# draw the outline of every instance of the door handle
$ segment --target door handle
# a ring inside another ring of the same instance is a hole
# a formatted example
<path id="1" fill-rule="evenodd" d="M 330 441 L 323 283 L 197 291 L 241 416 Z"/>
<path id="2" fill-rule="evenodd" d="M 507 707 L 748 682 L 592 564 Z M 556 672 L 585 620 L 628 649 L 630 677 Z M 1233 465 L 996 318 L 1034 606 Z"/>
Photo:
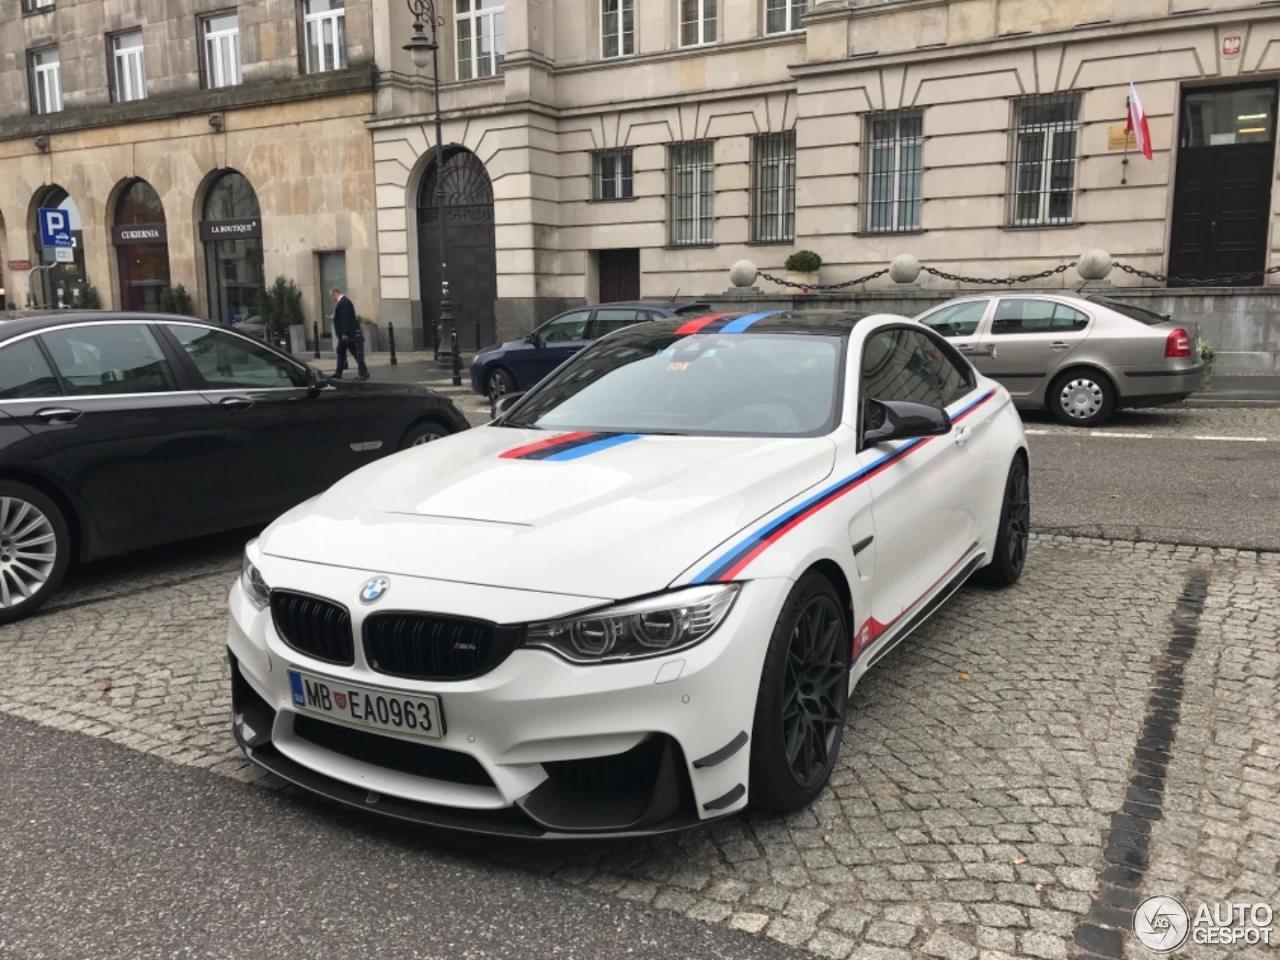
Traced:
<path id="1" fill-rule="evenodd" d="M 57 424 L 73 423 L 82 417 L 82 411 L 68 408 L 45 408 L 36 412 L 35 416 L 47 423 Z"/>
<path id="2" fill-rule="evenodd" d="M 954 433 L 957 446 L 962 446 L 966 444 L 970 438 L 971 431 L 971 427 L 966 424 L 956 426 Z"/>
<path id="3" fill-rule="evenodd" d="M 225 397 L 220 401 L 220 405 L 226 408 L 238 410 L 246 410 L 254 406 L 254 400 L 243 397 Z"/>
<path id="4" fill-rule="evenodd" d="M 977 356 L 992 356 L 995 352 L 994 346 L 983 345 L 963 344 L 958 347 L 959 351 L 965 354 Z"/>
<path id="5" fill-rule="evenodd" d="M 1056 341 L 1051 344 L 1051 349 L 1058 350 L 1068 349 L 1071 345 L 1065 341 Z"/>

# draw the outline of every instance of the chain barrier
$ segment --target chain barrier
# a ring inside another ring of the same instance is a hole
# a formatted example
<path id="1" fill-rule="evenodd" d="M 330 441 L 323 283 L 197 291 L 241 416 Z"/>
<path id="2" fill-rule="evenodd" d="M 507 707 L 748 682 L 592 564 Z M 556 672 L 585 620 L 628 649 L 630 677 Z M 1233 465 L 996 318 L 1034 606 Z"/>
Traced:
<path id="1" fill-rule="evenodd" d="M 1259 272 L 1228 274 L 1209 278 L 1195 277 L 1168 276 L 1157 272 L 1148 271 L 1116 260 L 1113 265 L 1122 272 L 1158 283 L 1175 283 L 1188 286 L 1221 286 L 1247 282 L 1255 279 L 1259 276 Z M 1265 275 L 1280 274 L 1280 266 L 1272 266 L 1261 272 Z"/>
<path id="2" fill-rule="evenodd" d="M 1036 273 L 1024 274 L 1003 278 L 987 278 L 954 274 L 925 265 L 920 266 L 921 271 L 939 279 L 968 286 L 991 285 L 1011 286 L 1051 278 L 1062 274 L 1076 266 L 1076 262 L 1069 262 Z M 1161 284 L 1172 282 L 1188 286 L 1220 286 L 1246 282 L 1258 277 L 1258 273 L 1238 273 L 1209 278 L 1191 277 L 1170 277 L 1160 273 L 1145 270 L 1116 260 L 1113 267 L 1127 274 Z M 889 274 L 889 269 L 885 268 L 863 276 L 833 284 L 807 284 L 793 281 L 762 271 L 758 272 L 759 277 L 779 286 L 810 292 L 836 291 L 863 284 Z M 1263 273 L 1268 276 L 1280 273 L 1280 265 L 1267 268 Z"/>
<path id="3" fill-rule="evenodd" d="M 791 281 L 784 278 L 780 278 L 766 272 L 758 272 L 758 276 L 780 286 L 807 291 L 833 291 L 859 285 L 889 274 L 888 268 L 884 268 L 864 276 L 834 284 L 807 284 Z"/>
<path id="4" fill-rule="evenodd" d="M 921 271 L 944 280 L 970 285 L 990 284 L 995 285 L 1011 285 L 1045 279 L 1062 274 L 1073 267 L 1075 263 L 1065 263 L 1037 273 L 1020 275 L 1004 278 L 986 278 L 958 275 L 939 270 L 922 264 Z"/>

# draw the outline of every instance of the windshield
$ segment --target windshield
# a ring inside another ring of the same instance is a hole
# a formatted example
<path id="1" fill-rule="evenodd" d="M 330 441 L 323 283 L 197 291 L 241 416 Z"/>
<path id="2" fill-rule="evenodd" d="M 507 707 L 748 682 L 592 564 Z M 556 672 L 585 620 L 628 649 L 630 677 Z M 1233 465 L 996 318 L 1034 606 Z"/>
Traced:
<path id="1" fill-rule="evenodd" d="M 1129 318 L 1150 326 L 1168 322 L 1169 317 L 1138 306 L 1102 297 L 1088 297 L 1090 301 L 1110 309 Z"/>
<path id="2" fill-rule="evenodd" d="M 737 436 L 811 436 L 829 433 L 837 422 L 844 349 L 843 337 L 801 334 L 714 334 L 681 336 L 669 330 L 613 335 L 585 350 L 498 422 L 504 426 L 634 433 L 664 433 Z"/>

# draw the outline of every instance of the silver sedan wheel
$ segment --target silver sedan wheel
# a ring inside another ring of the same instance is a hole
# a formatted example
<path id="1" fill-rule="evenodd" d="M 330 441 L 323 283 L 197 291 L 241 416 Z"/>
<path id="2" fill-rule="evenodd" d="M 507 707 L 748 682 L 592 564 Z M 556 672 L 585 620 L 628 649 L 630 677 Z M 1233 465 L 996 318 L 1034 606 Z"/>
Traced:
<path id="1" fill-rule="evenodd" d="M 57 556 L 57 538 L 52 522 L 39 508 L 24 499 L 3 496 L 0 500 L 0 608 L 10 608 L 27 600 L 45 586 L 53 572 Z"/>
<path id="2" fill-rule="evenodd" d="M 1103 408 L 1105 396 L 1102 386 L 1095 381 L 1085 377 L 1077 377 L 1064 384 L 1059 396 L 1060 406 L 1067 416 L 1077 420 L 1087 420 L 1097 415 Z"/>

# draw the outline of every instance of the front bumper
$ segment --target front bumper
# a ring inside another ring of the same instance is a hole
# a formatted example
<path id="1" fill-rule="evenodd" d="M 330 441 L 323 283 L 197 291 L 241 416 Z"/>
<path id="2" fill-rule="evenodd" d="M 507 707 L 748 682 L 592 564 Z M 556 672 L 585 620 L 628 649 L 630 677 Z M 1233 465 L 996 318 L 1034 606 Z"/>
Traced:
<path id="1" fill-rule="evenodd" d="M 270 612 L 254 609 L 237 583 L 232 589 L 229 636 L 235 737 L 245 756 L 287 780 L 349 806 L 413 822 L 466 831 L 524 838 L 637 835 L 677 830 L 744 808 L 751 750 L 747 747 L 765 649 L 790 583 L 779 579 L 745 583 L 724 624 L 702 644 L 669 656 L 623 664 L 578 667 L 542 650 L 518 649 L 490 672 L 466 681 L 423 682 L 394 678 L 370 669 L 360 643 L 363 610 L 351 609 L 356 643 L 356 663 L 346 668 L 314 660 L 286 645 L 272 625 Z M 295 709 L 286 674 L 290 667 L 348 682 L 440 697 L 447 732 L 428 746 L 378 732 L 317 736 L 316 719 Z M 396 577 L 397 608 L 519 622 L 573 613 L 599 601 Z M 326 597 L 354 597 L 371 572 L 338 569 L 267 558 L 259 565 L 270 584 Z M 395 752 L 420 755 L 409 764 L 376 759 L 356 739 L 372 735 Z M 465 777 L 448 772 L 459 765 L 441 759 L 468 764 Z M 425 777 L 407 768 L 447 771 Z"/>

